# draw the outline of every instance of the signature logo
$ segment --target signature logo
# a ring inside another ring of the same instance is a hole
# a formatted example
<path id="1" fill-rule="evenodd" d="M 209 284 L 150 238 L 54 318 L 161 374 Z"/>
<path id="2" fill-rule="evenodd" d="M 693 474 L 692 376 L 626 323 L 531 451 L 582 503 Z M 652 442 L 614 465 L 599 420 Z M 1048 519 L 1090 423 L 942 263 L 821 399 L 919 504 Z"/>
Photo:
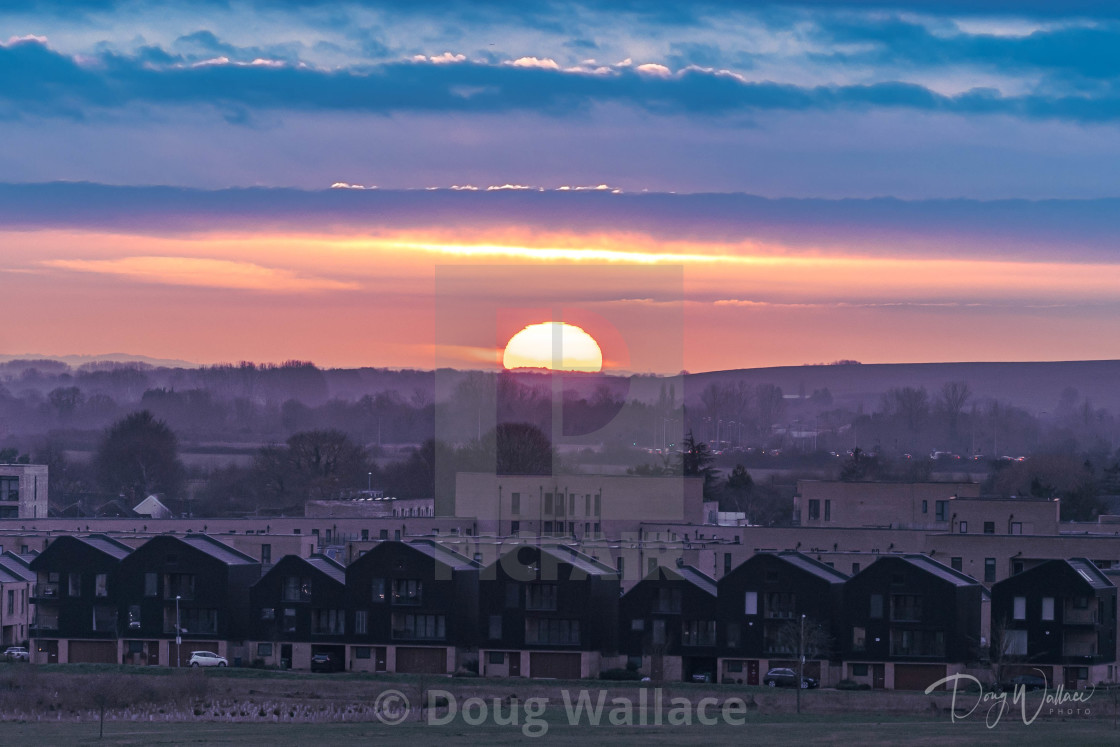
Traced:
<path id="1" fill-rule="evenodd" d="M 1031 693 L 1026 684 L 1017 684 L 1009 691 L 985 690 L 980 680 L 969 674 L 959 673 L 945 677 L 926 688 L 925 694 L 930 694 L 944 686 L 951 685 L 952 699 L 950 714 L 953 723 L 972 717 L 974 713 L 983 712 L 988 729 L 994 728 L 1008 711 L 1017 707 L 1024 724 L 1029 726 L 1047 709 L 1047 715 L 1091 715 L 1091 710 L 1086 705 L 1095 693 L 1095 687 L 1090 691 L 1067 692 L 1063 685 L 1059 685 L 1052 691 L 1048 688 L 1044 675 L 1041 689 Z"/>

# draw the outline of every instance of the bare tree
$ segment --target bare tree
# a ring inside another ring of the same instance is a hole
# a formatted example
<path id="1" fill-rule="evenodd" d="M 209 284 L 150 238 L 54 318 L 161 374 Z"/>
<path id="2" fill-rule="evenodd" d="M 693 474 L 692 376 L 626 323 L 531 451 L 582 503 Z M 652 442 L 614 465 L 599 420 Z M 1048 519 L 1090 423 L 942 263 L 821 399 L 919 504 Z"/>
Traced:
<path id="1" fill-rule="evenodd" d="M 948 423 L 950 438 L 956 440 L 958 433 L 958 428 L 960 416 L 972 393 L 968 384 L 962 381 L 945 382 L 941 388 L 937 406 L 940 411 L 944 413 Z"/>

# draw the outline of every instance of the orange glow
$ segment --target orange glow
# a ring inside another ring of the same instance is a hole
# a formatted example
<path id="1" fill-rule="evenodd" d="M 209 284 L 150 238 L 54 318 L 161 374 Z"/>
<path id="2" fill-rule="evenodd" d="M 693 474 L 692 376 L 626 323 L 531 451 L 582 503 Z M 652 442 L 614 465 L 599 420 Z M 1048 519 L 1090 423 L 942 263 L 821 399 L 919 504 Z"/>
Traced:
<path id="1" fill-rule="evenodd" d="M 560 371 L 598 372 L 602 370 L 603 356 L 600 347 L 594 338 L 580 327 L 562 322 L 545 322 L 527 326 L 514 335 L 505 346 L 502 365 L 508 370 L 519 368 L 539 368 Z"/>

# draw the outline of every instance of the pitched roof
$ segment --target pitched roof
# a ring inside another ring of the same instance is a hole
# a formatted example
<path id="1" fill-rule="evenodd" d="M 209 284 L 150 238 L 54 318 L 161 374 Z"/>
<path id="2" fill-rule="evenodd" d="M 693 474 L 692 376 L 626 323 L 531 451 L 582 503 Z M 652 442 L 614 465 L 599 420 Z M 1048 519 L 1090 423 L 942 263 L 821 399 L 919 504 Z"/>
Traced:
<path id="1" fill-rule="evenodd" d="M 1063 561 L 1071 567 L 1094 589 L 1112 588 L 1114 585 L 1110 579 L 1093 563 L 1089 560 L 1084 558 L 1073 558 Z"/>
<path id="2" fill-rule="evenodd" d="M 826 564 L 797 551 L 786 550 L 777 554 L 780 559 L 800 569 L 818 577 L 830 583 L 841 583 L 849 579 L 848 575 Z"/>
<path id="3" fill-rule="evenodd" d="M 428 556 L 437 562 L 457 570 L 467 570 L 479 568 L 481 564 L 443 545 L 431 540 L 418 539 L 406 543 L 407 546 Z"/>
<path id="4" fill-rule="evenodd" d="M 185 535 L 163 535 L 172 536 L 187 544 L 228 565 L 255 565 L 259 562 L 252 557 L 233 548 L 205 534 L 199 533 L 193 533 Z"/>
<path id="5" fill-rule="evenodd" d="M 29 561 L 18 555 L 10 551 L 0 554 L 0 567 L 2 567 L 10 573 L 28 581 L 36 581 L 36 575 L 34 571 L 30 570 Z"/>
<path id="6" fill-rule="evenodd" d="M 105 535 L 99 534 L 82 537 L 77 537 L 77 539 L 118 559 L 122 559 L 132 552 L 133 548 Z"/>
<path id="7" fill-rule="evenodd" d="M 717 596 L 717 585 L 715 580 L 694 567 L 687 565 L 673 567 L 660 566 L 643 580 L 656 580 L 658 576 L 663 576 L 667 579 L 675 578 L 691 584 L 699 589 L 712 596 Z"/>
<path id="8" fill-rule="evenodd" d="M 315 554 L 308 558 L 301 560 L 312 566 L 340 584 L 345 584 L 345 567 L 340 563 L 328 557 L 319 554 Z"/>
<path id="9" fill-rule="evenodd" d="M 556 547 L 542 546 L 538 548 L 541 552 L 550 555 L 563 563 L 568 563 L 590 575 L 603 576 L 617 576 L 617 570 L 569 546 L 560 546 Z"/>
<path id="10" fill-rule="evenodd" d="M 958 587 L 975 585 L 979 583 L 976 579 L 941 563 L 926 555 L 925 554 L 904 554 L 899 558 Z M 888 557 L 899 557 L 897 556 L 884 556 Z"/>

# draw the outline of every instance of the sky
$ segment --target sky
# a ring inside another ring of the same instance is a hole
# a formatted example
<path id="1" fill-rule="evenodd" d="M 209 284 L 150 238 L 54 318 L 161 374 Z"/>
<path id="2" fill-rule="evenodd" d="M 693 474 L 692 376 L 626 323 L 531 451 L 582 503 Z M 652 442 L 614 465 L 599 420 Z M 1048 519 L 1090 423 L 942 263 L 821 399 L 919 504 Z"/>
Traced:
<path id="1" fill-rule="evenodd" d="M 198 362 L 311 360 L 323 366 L 496 367 L 505 341 L 524 325 L 579 318 L 601 343 L 607 368 L 668 373 L 854 360 L 880 362 L 1120 358 L 1120 10 L 1111 2 L 930 2 L 597 2 L 205 0 L 188 4 L 141 0 L 0 1 L 0 355 L 133 354 Z"/>

